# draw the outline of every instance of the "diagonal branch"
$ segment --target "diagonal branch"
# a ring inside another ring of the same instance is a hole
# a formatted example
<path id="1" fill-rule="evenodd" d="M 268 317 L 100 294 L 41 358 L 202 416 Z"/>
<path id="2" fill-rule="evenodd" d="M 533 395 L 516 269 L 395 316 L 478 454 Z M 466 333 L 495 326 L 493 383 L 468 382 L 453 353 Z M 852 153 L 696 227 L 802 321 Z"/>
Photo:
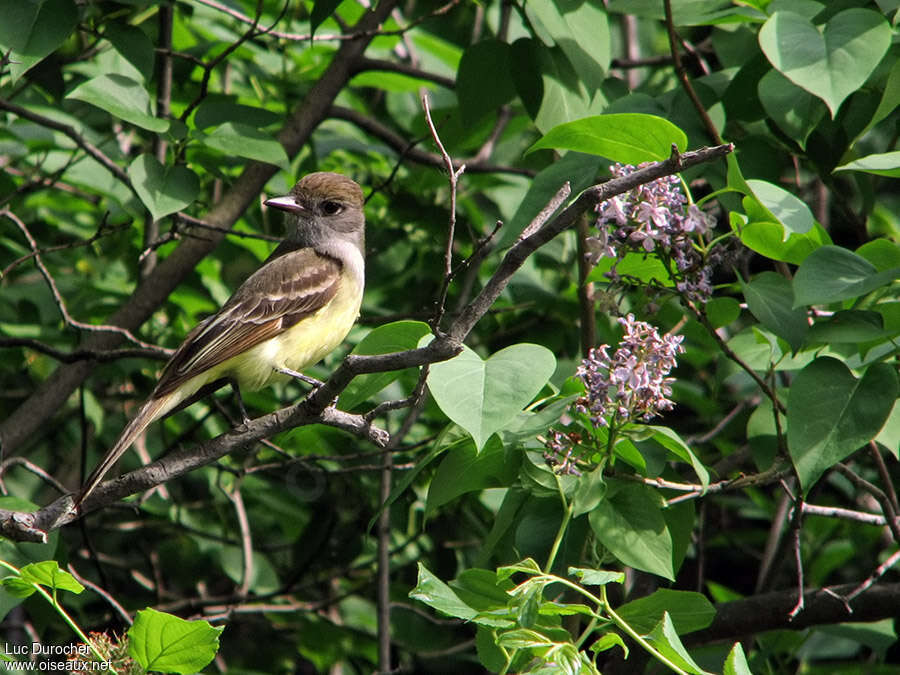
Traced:
<path id="1" fill-rule="evenodd" d="M 589 188 L 557 216 L 543 224 L 550 217 L 543 211 L 528 229 L 529 234 L 518 240 L 509 250 L 478 296 L 470 302 L 450 325 L 446 333 L 439 333 L 427 346 L 407 351 L 371 356 L 349 355 L 328 379 L 311 393 L 307 399 L 295 405 L 256 419 L 198 446 L 176 451 L 146 466 L 100 485 L 82 505 L 83 512 L 89 512 L 121 498 L 143 491 L 207 464 L 233 451 L 245 451 L 261 440 L 279 432 L 305 424 L 320 423 L 340 428 L 383 447 L 388 443 L 389 434 L 373 426 L 367 417 L 343 412 L 333 408 L 332 403 L 356 375 L 405 369 L 446 360 L 459 353 L 463 341 L 478 321 L 484 316 L 529 255 L 576 222 L 578 218 L 604 200 L 661 177 L 679 172 L 689 167 L 723 157 L 734 149 L 730 144 L 682 154 L 674 152 L 669 159 L 646 167 L 628 175 Z M 0 511 L 0 534 L 18 540 L 40 540 L 48 531 L 79 518 L 79 514 L 72 511 L 73 497 L 69 495 L 34 513 Z"/>

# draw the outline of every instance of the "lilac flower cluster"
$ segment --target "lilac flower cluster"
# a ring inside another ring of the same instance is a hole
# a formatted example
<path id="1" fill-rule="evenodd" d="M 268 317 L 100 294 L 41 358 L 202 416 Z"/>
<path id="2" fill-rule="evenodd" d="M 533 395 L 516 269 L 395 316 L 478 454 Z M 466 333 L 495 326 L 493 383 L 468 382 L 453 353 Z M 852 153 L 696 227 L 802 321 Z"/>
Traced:
<path id="1" fill-rule="evenodd" d="M 667 377 L 676 363 L 676 356 L 685 351 L 681 344 L 684 336 L 660 335 L 656 328 L 645 322 L 635 320 L 634 316 L 630 314 L 617 320 L 624 330 L 623 337 L 612 357 L 608 354 L 609 345 L 602 345 L 591 350 L 576 372 L 586 387 L 586 395 L 578 399 L 575 404 L 578 411 L 589 415 L 593 426 L 617 427 L 629 421 L 648 420 L 663 411 L 673 409 L 674 403 L 669 399 L 673 378 Z M 576 432 L 565 433 L 550 429 L 545 445 L 547 461 L 561 472 L 575 473 L 574 464 L 581 438 Z"/>
<path id="2" fill-rule="evenodd" d="M 607 426 L 612 419 L 618 424 L 629 421 L 650 419 L 660 411 L 672 409 L 674 403 L 667 398 L 671 393 L 669 373 L 676 364 L 676 355 L 683 352 L 682 336 L 660 335 L 652 325 L 635 319 L 633 315 L 617 319 L 624 329 L 624 335 L 613 355 L 609 357 L 607 344 L 592 349 L 576 371 L 586 388 L 588 394 L 577 402 L 577 409 L 590 415 L 594 426 Z"/>
<path id="3" fill-rule="evenodd" d="M 596 207 L 598 236 L 588 238 L 589 258 L 593 265 L 602 257 L 618 258 L 630 251 L 657 252 L 673 261 L 676 268 L 676 288 L 690 299 L 704 302 L 711 296 L 710 269 L 693 246 L 692 238 L 705 234 L 711 227 L 710 218 L 695 204 L 687 205 L 687 200 L 681 190 L 680 179 L 675 176 L 666 176 L 609 199 Z M 636 166 L 616 164 L 610 168 L 614 177 L 623 177 L 635 172 Z"/>

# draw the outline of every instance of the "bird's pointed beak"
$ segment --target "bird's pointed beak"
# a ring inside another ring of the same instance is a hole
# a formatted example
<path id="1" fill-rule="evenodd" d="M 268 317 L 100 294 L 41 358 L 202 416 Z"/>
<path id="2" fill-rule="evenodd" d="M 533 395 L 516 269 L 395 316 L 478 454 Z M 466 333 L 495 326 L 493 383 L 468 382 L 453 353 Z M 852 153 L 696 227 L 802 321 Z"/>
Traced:
<path id="1" fill-rule="evenodd" d="M 289 195 L 286 196 L 270 198 L 264 202 L 266 206 L 291 213 L 304 213 L 308 210 L 304 206 L 297 202 L 293 196 Z"/>

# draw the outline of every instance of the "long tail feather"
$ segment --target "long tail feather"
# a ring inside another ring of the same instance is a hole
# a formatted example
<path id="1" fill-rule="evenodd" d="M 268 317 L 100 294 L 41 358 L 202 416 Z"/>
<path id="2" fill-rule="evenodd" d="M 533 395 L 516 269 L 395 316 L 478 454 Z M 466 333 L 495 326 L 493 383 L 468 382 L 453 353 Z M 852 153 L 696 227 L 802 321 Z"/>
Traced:
<path id="1" fill-rule="evenodd" d="M 116 442 L 103 458 L 87 479 L 75 499 L 75 507 L 78 508 L 87 496 L 93 491 L 116 462 L 129 448 L 143 431 L 154 421 L 165 414 L 171 407 L 171 396 L 164 396 L 157 398 L 151 398 L 145 403 L 137 414 L 125 427 Z"/>

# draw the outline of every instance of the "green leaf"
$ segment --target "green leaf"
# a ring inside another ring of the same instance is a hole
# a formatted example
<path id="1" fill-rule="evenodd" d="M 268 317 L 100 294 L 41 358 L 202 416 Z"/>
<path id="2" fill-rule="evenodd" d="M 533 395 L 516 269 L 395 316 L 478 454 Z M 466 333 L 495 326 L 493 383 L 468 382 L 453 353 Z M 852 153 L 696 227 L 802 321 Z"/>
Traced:
<path id="1" fill-rule="evenodd" d="M 211 132 L 207 134 L 198 134 L 199 141 L 207 147 L 217 150 L 227 155 L 234 155 L 271 164 L 287 170 L 289 166 L 289 160 L 283 147 L 273 136 L 245 124 L 228 122 L 217 127 Z"/>
<path id="2" fill-rule="evenodd" d="M 466 603 L 462 601 L 456 593 L 450 587 L 435 576 L 419 561 L 417 584 L 408 594 L 411 599 L 419 601 L 449 616 L 466 620 L 471 620 L 475 618 L 478 612 Z"/>
<path id="3" fill-rule="evenodd" d="M 741 310 L 740 304 L 735 298 L 727 297 L 711 298 L 706 304 L 705 309 L 707 316 L 713 328 L 718 329 L 729 325 L 739 318 Z"/>
<path id="4" fill-rule="evenodd" d="M 795 352 L 800 348 L 809 329 L 806 310 L 794 307 L 793 288 L 790 281 L 782 275 L 768 271 L 760 274 L 747 284 L 739 279 L 749 311 L 767 328 L 787 341 Z"/>
<path id="5" fill-rule="evenodd" d="M 577 480 L 577 486 L 574 497 L 573 517 L 577 517 L 594 509 L 602 500 L 606 493 L 606 484 L 603 478 L 603 472 L 605 467 L 602 463 L 589 472 L 582 474 Z"/>
<path id="6" fill-rule="evenodd" d="M 352 353 L 359 355 L 374 355 L 405 351 L 417 347 L 421 338 L 431 332 L 429 326 L 423 322 L 413 321 L 397 321 L 377 327 L 368 333 L 354 348 Z M 355 377 L 339 397 L 339 408 L 346 410 L 350 410 L 366 401 L 406 373 L 416 373 L 418 368 L 410 368 L 406 370 L 364 374 Z"/>
<path id="7" fill-rule="evenodd" d="M 510 47 L 508 43 L 491 39 L 476 43 L 467 48 L 462 57 L 457 74 L 457 92 L 462 119 L 465 124 L 473 125 L 489 113 L 496 114 L 499 107 L 511 101 L 517 95 L 509 73 Z"/>
<path id="8" fill-rule="evenodd" d="M 785 231 L 784 236 L 785 240 L 790 234 L 805 234 L 813 228 L 815 222 L 811 212 L 806 204 L 791 193 L 767 181 L 752 179 L 745 181 L 752 191 L 756 201 L 749 197 L 744 199 L 744 205 L 751 222 L 758 221 L 769 222 L 774 220 L 782 224 Z"/>
<path id="9" fill-rule="evenodd" d="M 314 4 L 310 16 L 310 32 L 312 36 L 318 27 L 333 14 L 340 4 L 342 0 L 314 0 Z"/>
<path id="10" fill-rule="evenodd" d="M 691 465 L 704 489 L 709 485 L 709 472 L 687 443 L 672 429 L 664 426 L 650 425 L 640 425 L 644 431 L 653 433 L 648 439 L 661 446 L 674 456 Z"/>
<path id="11" fill-rule="evenodd" d="M 533 558 L 526 558 L 516 563 L 498 567 L 497 574 L 499 579 L 507 579 L 515 573 L 520 572 L 532 575 L 539 575 L 543 573 L 540 567 Z"/>
<path id="12" fill-rule="evenodd" d="M 809 343 L 836 344 L 858 344 L 884 337 L 888 334 L 884 327 L 884 317 L 879 313 L 874 311 L 854 310 L 843 310 L 836 312 L 827 320 L 814 324 L 811 328 L 807 339 Z"/>
<path id="13" fill-rule="evenodd" d="M 794 84 L 778 71 L 771 69 L 758 82 L 758 95 L 766 114 L 791 138 L 797 141 L 800 146 L 805 148 L 808 136 L 825 116 L 828 110 L 821 100 Z"/>
<path id="14" fill-rule="evenodd" d="M 521 628 L 502 633 L 496 640 L 499 645 L 508 649 L 525 649 L 554 646 L 554 642 L 549 638 L 538 632 L 527 628 Z"/>
<path id="15" fill-rule="evenodd" d="M 723 671 L 723 675 L 753 675 L 746 658 L 744 651 L 740 642 L 736 642 L 726 658 Z"/>
<path id="16" fill-rule="evenodd" d="M 473 351 L 467 347 L 453 359 L 432 365 L 428 378 L 428 386 L 437 404 L 447 416 L 471 434 L 479 451 L 491 435 L 513 420 L 526 405 L 530 403 L 548 381 L 556 366 L 555 358 L 548 348 L 532 344 L 517 344 L 503 349 L 484 361 Z"/>
<path id="17" fill-rule="evenodd" d="M 900 150 L 886 153 L 868 155 L 835 168 L 833 172 L 844 171 L 859 171 L 882 176 L 894 177 L 895 178 L 900 177 Z"/>
<path id="18" fill-rule="evenodd" d="M 555 44 L 560 47 L 579 75 L 592 90 L 599 89 L 603 84 L 611 59 L 610 47 L 611 43 L 607 16 L 602 6 L 589 2 L 530 2 L 525 4 L 525 12 L 539 37 L 546 43 Z"/>
<path id="19" fill-rule="evenodd" d="M 893 454 L 895 458 L 900 458 L 900 401 L 896 401 L 883 427 L 874 440 L 886 448 Z"/>
<path id="20" fill-rule="evenodd" d="M 498 487 L 510 484 L 518 473 L 518 462 L 510 461 L 504 445 L 495 437 L 491 437 L 479 453 L 472 443 L 467 443 L 448 452 L 439 465 L 429 487 L 426 503 L 426 516 L 430 516 L 441 506 L 463 494 L 491 487 Z"/>
<path id="21" fill-rule="evenodd" d="M 264 108 L 236 103 L 229 99 L 223 99 L 209 98 L 199 105 L 193 117 L 193 123 L 196 129 L 205 129 L 218 126 L 230 122 L 239 123 L 246 126 L 258 128 L 267 126 L 277 123 L 281 119 L 279 115 Z"/>
<path id="22" fill-rule="evenodd" d="M 625 583 L 625 574 L 621 572 L 586 568 L 568 567 L 568 575 L 577 577 L 583 585 L 594 586 L 601 586 L 610 583 Z"/>
<path id="23" fill-rule="evenodd" d="M 820 246 L 831 243 L 830 237 L 820 225 L 816 224 L 808 234 L 791 234 L 785 242 L 784 226 L 778 222 L 753 222 L 746 224 L 740 220 L 740 214 L 732 212 L 729 217 L 733 229 L 738 235 L 742 243 L 752 250 L 770 259 L 797 264 L 802 263 L 805 258 Z"/>
<path id="24" fill-rule="evenodd" d="M 496 572 L 490 570 L 474 568 L 470 568 L 462 571 L 455 580 L 450 581 L 448 585 L 465 604 L 481 612 L 487 612 L 507 607 L 509 599 L 508 591 L 514 587 L 513 582 L 500 578 Z"/>
<path id="25" fill-rule="evenodd" d="M 23 582 L 41 585 L 53 590 L 65 590 L 79 594 L 85 589 L 70 573 L 59 568 L 58 563 L 54 560 L 48 560 L 26 565 L 20 569 L 20 577 Z"/>
<path id="26" fill-rule="evenodd" d="M 629 650 L 623 638 L 615 632 L 610 632 L 601 636 L 600 638 L 590 645 L 589 649 L 596 653 L 609 650 L 617 646 L 622 648 L 624 659 L 628 659 Z"/>
<path id="27" fill-rule="evenodd" d="M 704 595 L 698 592 L 660 589 L 650 595 L 628 602 L 615 611 L 639 633 L 647 633 L 668 613 L 673 624 L 680 635 L 703 629 L 711 624 L 716 614 L 716 609 Z"/>
<path id="28" fill-rule="evenodd" d="M 499 233 L 496 245 L 498 249 L 511 245 L 522 232 L 544 208 L 566 181 L 571 187 L 570 199 L 574 198 L 593 183 L 600 169 L 602 161 L 598 156 L 568 151 L 562 158 L 551 163 L 539 172 L 530 184 L 524 197 L 519 204 L 512 219 Z"/>
<path id="29" fill-rule="evenodd" d="M 143 154 L 135 159 L 128 168 L 127 172 L 141 200 L 150 212 L 154 220 L 158 220 L 169 214 L 179 211 L 192 203 L 199 193 L 200 185 L 198 177 L 190 170 L 183 166 L 164 166 L 150 154 Z"/>
<path id="30" fill-rule="evenodd" d="M 858 380 L 843 362 L 829 357 L 820 357 L 801 370 L 794 380 L 790 389 L 787 408 L 787 431 L 788 449 L 803 488 L 806 493 L 824 472 L 866 443 L 876 437 L 888 418 L 898 394 L 897 374 L 889 364 L 879 363 L 870 366 Z"/>
<path id="31" fill-rule="evenodd" d="M 579 152 L 597 155 L 626 164 L 638 164 L 642 162 L 662 161 L 670 157 L 673 144 L 682 152 L 687 148 L 687 137 L 677 126 L 662 118 L 652 115 L 636 113 L 619 113 L 589 117 L 565 123 L 550 129 L 545 135 L 529 148 L 527 152 L 545 148 L 574 150 Z"/>
<path id="32" fill-rule="evenodd" d="M 855 251 L 857 255 L 861 256 L 874 265 L 879 272 L 900 267 L 900 246 L 884 238 L 880 238 L 869 241 L 862 245 Z"/>
<path id="33" fill-rule="evenodd" d="M 74 0 L 42 0 L 34 1 L 12 0 L 0 0 L 0 52 L 11 51 L 8 67 L 13 85 L 26 72 L 63 44 L 72 33 L 77 25 L 79 13 Z"/>
<path id="34" fill-rule="evenodd" d="M 107 24 L 103 35 L 124 58 L 143 76 L 145 81 L 149 81 L 153 77 L 154 61 L 154 46 L 147 34 L 139 28 L 125 23 L 113 21 Z"/>
<path id="35" fill-rule="evenodd" d="M 589 514 L 590 525 L 598 540 L 623 564 L 674 580 L 672 539 L 661 511 L 663 504 L 661 496 L 654 490 L 642 484 L 609 480 L 608 497 Z"/>
<path id="36" fill-rule="evenodd" d="M 768 19 L 759 32 L 759 43 L 768 60 L 791 81 L 823 100 L 828 105 L 833 118 L 844 99 L 862 86 L 881 60 L 890 45 L 892 30 L 882 15 L 872 10 L 855 8 L 840 12 L 832 17 L 821 30 L 802 15 L 789 11 L 777 11 Z"/>
<path id="37" fill-rule="evenodd" d="M 199 671 L 212 661 L 219 647 L 219 636 L 225 627 L 214 627 L 204 620 L 188 621 L 169 614 L 149 608 L 137 613 L 134 623 L 128 631 L 129 643 L 129 653 L 144 669 L 169 673 L 189 674 Z"/>
<path id="38" fill-rule="evenodd" d="M 668 269 L 661 261 L 657 255 L 648 255 L 644 253 L 631 252 L 619 259 L 605 257 L 601 259 L 588 275 L 587 281 L 609 283 L 609 279 L 606 275 L 615 266 L 617 275 L 629 278 L 633 278 L 646 283 L 655 282 L 667 287 L 675 286 Z"/>
<path id="39" fill-rule="evenodd" d="M 664 656 L 671 662 L 686 672 L 696 675 L 710 675 L 697 665 L 683 645 L 668 613 L 664 613 L 663 617 L 650 633 L 644 637 Z"/>
<path id="40" fill-rule="evenodd" d="M 0 584 L 8 594 L 19 601 L 29 597 L 37 590 L 33 584 L 25 581 L 18 576 L 7 576 L 0 579 Z"/>
<path id="41" fill-rule="evenodd" d="M 809 255 L 798 268 L 793 282 L 795 307 L 807 305 L 826 304 L 856 298 L 887 284 L 900 277 L 900 267 L 879 272 L 870 262 L 855 253 L 841 247 L 828 245 L 821 247 Z"/>
<path id="42" fill-rule="evenodd" d="M 587 116 L 590 111 L 590 94 L 562 50 L 548 48 L 536 39 L 520 38 L 511 45 L 510 70 L 513 83 L 525 108 L 539 130 L 545 132 L 560 124 Z"/>
<path id="43" fill-rule="evenodd" d="M 168 130 L 170 125 L 169 121 L 155 117 L 151 110 L 149 93 L 142 84 L 122 75 L 110 74 L 95 77 L 77 87 L 66 96 L 70 98 L 83 101 L 109 112 L 115 117 L 150 131 L 162 133 Z"/>

